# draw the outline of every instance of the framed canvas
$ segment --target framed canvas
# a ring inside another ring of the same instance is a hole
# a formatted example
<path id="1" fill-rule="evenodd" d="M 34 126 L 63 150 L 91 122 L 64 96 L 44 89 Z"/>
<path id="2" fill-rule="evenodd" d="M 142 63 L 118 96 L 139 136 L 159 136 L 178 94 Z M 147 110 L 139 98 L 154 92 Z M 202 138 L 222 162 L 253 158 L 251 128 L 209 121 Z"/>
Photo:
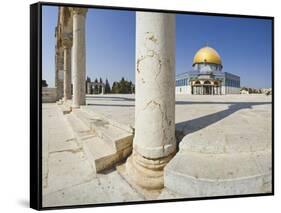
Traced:
<path id="1" fill-rule="evenodd" d="M 157 202 L 164 202 L 274 195 L 274 190 L 274 104 L 274 18 L 262 16 L 206 13 L 185 11 L 159 10 L 146 8 L 132 8 L 40 2 L 30 6 L 30 153 L 30 207 L 38 210 L 95 206 L 139 204 Z"/>

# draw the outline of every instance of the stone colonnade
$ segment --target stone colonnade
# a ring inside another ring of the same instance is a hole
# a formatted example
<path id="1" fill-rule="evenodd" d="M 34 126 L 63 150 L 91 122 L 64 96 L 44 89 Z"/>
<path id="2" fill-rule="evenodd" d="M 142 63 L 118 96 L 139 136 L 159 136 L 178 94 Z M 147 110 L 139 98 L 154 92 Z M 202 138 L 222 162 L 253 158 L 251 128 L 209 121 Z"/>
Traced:
<path id="1" fill-rule="evenodd" d="M 79 108 L 80 106 L 85 104 L 85 78 L 86 74 L 85 67 L 86 60 L 85 51 L 85 21 L 87 9 L 83 8 L 78 8 L 60 7 L 59 10 L 58 23 L 56 29 L 56 36 L 57 40 L 56 49 L 56 76 L 57 100 L 62 98 L 65 102 L 72 99 L 72 108 Z M 73 84 L 73 98 L 72 95 L 72 82 Z"/>
<path id="2" fill-rule="evenodd" d="M 195 80 L 191 82 L 191 86 L 192 94 L 197 95 L 221 95 L 222 93 L 222 89 L 221 82 L 219 81 L 215 81 L 212 79 L 201 79 L 199 80 Z"/>
<path id="3" fill-rule="evenodd" d="M 94 94 L 93 91 L 94 93 L 93 89 L 94 91 L 95 86 L 101 87 L 101 92 L 98 88 L 98 93 L 101 94 L 105 94 L 105 84 L 103 83 L 99 83 L 88 81 L 86 81 L 86 94 Z"/>
<path id="4" fill-rule="evenodd" d="M 221 92 L 221 86 L 209 85 L 193 85 L 192 88 L 192 94 L 197 95 L 219 95 L 223 94 Z M 209 87 L 209 91 L 207 92 L 206 86 L 207 87 Z"/>
<path id="5" fill-rule="evenodd" d="M 174 155 L 176 150 L 175 129 L 175 15 L 171 14 L 154 13 L 146 12 L 136 12 L 136 73 L 135 122 L 135 134 L 133 144 L 133 152 L 127 161 L 126 168 L 130 178 L 137 184 L 142 187 L 149 189 L 158 189 L 163 188 L 164 184 L 163 171 L 164 167 Z"/>

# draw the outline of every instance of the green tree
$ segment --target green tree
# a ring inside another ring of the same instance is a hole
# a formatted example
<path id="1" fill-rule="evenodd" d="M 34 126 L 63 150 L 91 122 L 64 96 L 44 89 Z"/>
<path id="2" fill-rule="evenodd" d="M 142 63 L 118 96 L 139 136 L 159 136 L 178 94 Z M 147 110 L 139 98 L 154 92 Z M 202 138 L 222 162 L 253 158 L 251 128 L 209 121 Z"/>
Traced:
<path id="1" fill-rule="evenodd" d="M 46 80 L 42 80 L 42 87 L 48 87 L 47 81 Z"/>
<path id="2" fill-rule="evenodd" d="M 91 78 L 87 76 L 85 83 L 85 91 L 89 90 L 87 88 L 87 83 L 91 83 Z M 91 90 L 90 93 L 91 95 Z"/>
<path id="3" fill-rule="evenodd" d="M 96 78 L 94 82 L 95 83 L 97 84 L 94 86 L 94 94 L 98 94 L 98 90 L 99 90 L 97 83 L 98 83 L 98 79 Z"/>
<path id="4" fill-rule="evenodd" d="M 248 91 L 248 88 L 244 87 L 243 88 L 242 86 L 241 91 L 243 90 Z"/>
<path id="5" fill-rule="evenodd" d="M 110 84 L 109 83 L 108 79 L 106 79 L 105 84 L 105 93 L 107 94 L 111 92 Z"/>
<path id="6" fill-rule="evenodd" d="M 130 93 L 135 93 L 135 86 L 132 82 L 131 80 L 129 83 L 130 91 Z"/>
<path id="7" fill-rule="evenodd" d="M 118 93 L 125 94 L 129 94 L 134 92 L 134 87 L 135 87 L 131 81 L 128 81 L 124 79 L 124 78 L 123 76 L 119 82 L 114 82 L 112 86 L 112 93 Z"/>
<path id="8" fill-rule="evenodd" d="M 112 93 L 119 93 L 118 84 L 118 82 L 113 82 L 112 89 Z"/>
<path id="9" fill-rule="evenodd" d="M 100 82 L 99 88 L 99 92 L 97 93 L 101 93 L 102 91 L 102 85 L 103 81 L 101 77 L 100 76 L 99 84 Z"/>

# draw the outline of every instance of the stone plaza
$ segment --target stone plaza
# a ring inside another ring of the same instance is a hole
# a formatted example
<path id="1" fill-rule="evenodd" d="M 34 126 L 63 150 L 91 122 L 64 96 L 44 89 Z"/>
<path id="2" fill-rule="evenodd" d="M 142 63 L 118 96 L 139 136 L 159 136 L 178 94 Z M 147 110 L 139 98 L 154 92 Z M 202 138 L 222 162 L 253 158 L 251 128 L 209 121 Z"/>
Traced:
<path id="1" fill-rule="evenodd" d="M 125 165 L 123 161 L 101 172 L 97 172 L 92 158 L 98 159 L 102 155 L 108 155 L 109 150 L 105 150 L 101 143 L 102 137 L 98 131 L 94 132 L 90 130 L 103 121 L 105 125 L 113 130 L 115 126 L 127 133 L 134 129 L 135 95 L 109 95 L 88 95 L 86 99 L 86 105 L 80 109 L 100 121 L 95 124 L 94 119 L 91 127 L 89 122 L 84 120 L 82 114 L 76 113 L 75 117 L 77 121 L 74 128 L 69 121 L 71 114 L 63 115 L 61 107 L 54 103 L 43 104 L 43 137 L 44 152 L 43 157 L 44 167 L 43 178 L 44 206 L 74 205 L 112 202 L 135 201 L 154 199 L 186 198 L 193 197 L 270 192 L 271 185 L 271 96 L 259 95 L 236 95 L 214 96 L 176 95 L 176 112 L 175 116 L 176 128 L 178 134 L 179 150 L 175 156 L 166 166 L 164 175 L 165 187 L 159 190 L 145 191 L 131 183 L 123 172 Z M 85 145 L 90 137 L 93 143 L 92 157 L 88 152 L 92 148 Z M 80 132 L 83 136 L 82 141 L 76 134 Z"/>
<path id="2" fill-rule="evenodd" d="M 84 8 L 76 8 L 60 7 L 56 32 L 56 49 L 55 90 L 49 88 L 43 89 L 42 119 L 43 137 L 42 141 L 43 147 L 43 206 L 54 206 L 75 205 L 180 198 L 204 197 L 264 193 L 269 193 L 272 189 L 272 155 L 271 96 L 231 94 L 221 95 L 208 92 L 203 95 L 176 94 L 175 51 L 175 15 L 149 12 L 136 12 L 136 33 L 135 44 L 136 48 L 135 75 L 136 93 L 127 95 L 115 94 L 86 95 L 86 54 L 85 23 L 88 9 Z"/>

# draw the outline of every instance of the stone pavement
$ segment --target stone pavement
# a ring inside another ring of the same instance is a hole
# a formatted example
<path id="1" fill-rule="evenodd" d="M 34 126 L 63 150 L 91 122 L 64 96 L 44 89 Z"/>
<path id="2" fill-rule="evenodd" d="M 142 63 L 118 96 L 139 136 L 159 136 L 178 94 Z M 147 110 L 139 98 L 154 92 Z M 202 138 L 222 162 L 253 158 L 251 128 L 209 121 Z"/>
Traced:
<path id="1" fill-rule="evenodd" d="M 165 186 L 169 189 L 185 197 L 214 196 L 240 194 L 263 193 L 271 192 L 272 188 L 271 180 L 272 168 L 271 156 L 272 132 L 271 96 L 266 96 L 263 94 L 255 95 L 240 95 L 206 96 L 182 95 L 176 95 L 176 130 L 181 133 L 180 137 L 179 151 L 169 164 L 165 167 Z M 109 95 L 107 96 L 89 96 L 87 100 L 88 108 L 94 111 L 102 113 L 119 122 L 134 126 L 134 95 Z"/>
<path id="2" fill-rule="evenodd" d="M 207 96 L 195 95 L 176 95 L 176 120 L 177 126 L 184 126 L 183 122 L 194 120 L 193 122 L 189 122 L 189 126 L 199 125 L 197 121 L 202 125 L 202 121 L 206 125 L 210 125 L 237 111 L 254 107 L 266 107 L 266 111 L 271 105 L 271 96 L 266 96 L 263 94 L 259 95 L 231 95 L 213 96 L 205 95 Z M 99 112 L 108 117 L 119 122 L 119 123 L 128 125 L 134 127 L 134 110 L 135 100 L 134 95 L 110 94 L 108 95 L 87 95 L 87 108 L 96 112 Z M 218 114 L 211 117 L 206 117 L 206 119 L 196 120 L 198 118 L 225 110 L 232 105 L 231 109 L 225 113 Z"/>
<path id="3" fill-rule="evenodd" d="M 56 104 L 43 104 L 42 114 L 43 132 L 43 206 L 55 206 L 87 204 L 113 202 L 135 201 L 145 199 L 132 189 L 121 177 L 115 170 L 102 174 L 96 174 L 90 163 L 86 157 L 80 145 L 75 138 L 62 113 Z"/>
<path id="4" fill-rule="evenodd" d="M 232 95 L 228 96 L 222 96 L 212 101 L 205 98 L 205 103 L 194 101 L 190 105 L 195 107 L 201 113 L 200 117 L 196 111 L 190 108 L 190 112 L 193 113 L 192 117 L 186 118 L 180 122 L 177 122 L 177 129 L 182 131 L 184 136 L 179 147 L 179 151 L 176 155 L 165 168 L 165 186 L 178 193 L 193 197 L 208 196 L 237 195 L 244 194 L 267 193 L 272 191 L 272 182 L 271 178 L 272 174 L 272 135 L 272 127 L 271 96 L 259 95 Z M 177 107 L 177 111 L 187 112 L 187 107 Z M 184 101 L 178 101 L 178 104 L 186 102 Z"/>
<path id="5" fill-rule="evenodd" d="M 196 96 L 195 96 L 180 95 L 176 96 L 176 128 L 182 132 L 182 139 L 179 151 L 174 159 L 170 162 L 165 170 L 166 185 L 169 189 L 165 188 L 156 199 L 164 199 L 210 195 L 215 195 L 213 186 L 203 181 L 203 186 L 197 183 L 208 178 L 214 179 L 210 182 L 220 187 L 222 193 L 234 193 L 225 189 L 237 188 L 236 193 L 253 193 L 257 185 L 250 183 L 259 183 L 260 192 L 268 192 L 271 188 L 271 102 L 271 96 L 259 95 Z M 43 104 L 43 206 L 71 205 L 116 202 L 143 200 L 147 198 L 130 186 L 115 169 L 97 174 L 79 142 L 75 137 L 64 115 L 56 104 Z M 130 128 L 134 126 L 134 95 L 111 95 L 88 95 L 86 110 L 101 114 L 107 118 Z M 256 177 L 257 181 L 245 181 L 231 186 L 223 184 L 230 181 L 241 177 Z M 195 176 L 190 183 L 188 177 Z M 194 179 L 196 184 L 197 188 L 192 185 Z M 247 191 L 242 189 L 252 189 Z"/>
<path id="6" fill-rule="evenodd" d="M 134 116 L 135 116 L 134 112 L 135 102 L 134 95 L 111 94 L 110 94 L 108 95 L 87 95 L 86 104 L 87 104 L 87 108 L 96 112 L 99 112 L 108 117 L 122 124 L 124 124 L 133 127 L 134 125 Z"/>

